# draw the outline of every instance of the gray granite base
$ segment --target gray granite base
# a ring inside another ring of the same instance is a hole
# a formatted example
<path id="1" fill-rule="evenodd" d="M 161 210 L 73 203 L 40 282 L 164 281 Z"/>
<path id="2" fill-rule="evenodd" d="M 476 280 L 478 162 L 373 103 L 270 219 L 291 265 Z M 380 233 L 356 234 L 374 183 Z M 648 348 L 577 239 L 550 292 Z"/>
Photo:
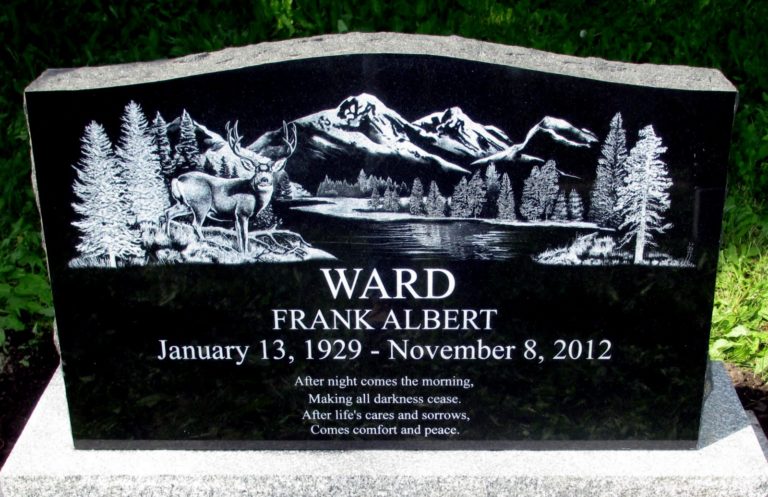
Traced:
<path id="1" fill-rule="evenodd" d="M 698 450 L 624 451 L 607 450 L 577 451 L 391 451 L 81 451 L 73 448 L 61 371 L 55 374 L 0 475 L 1 497 L 69 497 L 176 496 L 180 497 L 309 496 L 552 496 L 574 497 L 713 496 L 765 497 L 768 493 L 768 464 L 756 433 L 741 406 L 721 363 L 712 363 L 712 391 L 705 402 Z"/>

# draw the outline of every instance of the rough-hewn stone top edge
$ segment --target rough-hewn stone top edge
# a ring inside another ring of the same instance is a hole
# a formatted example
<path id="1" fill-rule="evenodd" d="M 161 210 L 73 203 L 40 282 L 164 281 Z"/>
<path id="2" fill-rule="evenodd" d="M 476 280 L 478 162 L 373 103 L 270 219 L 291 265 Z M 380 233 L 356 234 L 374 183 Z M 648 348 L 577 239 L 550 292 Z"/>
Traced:
<path id="1" fill-rule="evenodd" d="M 329 35 L 265 43 L 159 61 L 70 69 L 49 69 L 27 87 L 26 91 L 59 91 L 93 89 L 161 81 L 276 62 L 322 57 L 365 53 L 378 54 L 413 54 L 445 56 L 609 82 L 664 88 L 700 91 L 736 91 L 735 87 L 716 69 L 616 62 L 595 58 L 583 58 L 554 54 L 526 48 L 490 43 L 453 36 L 448 37 L 387 33 L 350 33 L 341 35 Z"/>

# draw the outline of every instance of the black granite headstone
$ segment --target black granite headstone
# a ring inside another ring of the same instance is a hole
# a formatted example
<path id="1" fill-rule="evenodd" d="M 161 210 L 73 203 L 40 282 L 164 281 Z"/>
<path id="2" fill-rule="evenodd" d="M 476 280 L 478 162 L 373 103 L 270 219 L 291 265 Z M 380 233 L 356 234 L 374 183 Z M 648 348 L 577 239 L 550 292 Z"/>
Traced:
<path id="1" fill-rule="evenodd" d="M 692 447 L 696 444 L 703 393 L 734 91 L 631 84 L 413 51 L 305 57 L 201 74 L 62 89 L 38 85 L 25 93 L 74 439 L 78 448 L 321 448 Z"/>

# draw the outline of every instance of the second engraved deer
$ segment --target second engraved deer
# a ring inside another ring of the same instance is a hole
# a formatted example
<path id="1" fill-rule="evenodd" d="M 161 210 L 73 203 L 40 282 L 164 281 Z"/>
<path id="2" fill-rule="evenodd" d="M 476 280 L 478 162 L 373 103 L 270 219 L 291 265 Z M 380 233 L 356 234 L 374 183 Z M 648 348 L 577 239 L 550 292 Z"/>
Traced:
<path id="1" fill-rule="evenodd" d="M 171 181 L 171 193 L 176 203 L 165 211 L 166 233 L 169 233 L 171 220 L 177 217 L 191 214 L 193 227 L 200 240 L 204 239 L 202 225 L 207 218 L 219 220 L 234 219 L 238 250 L 244 253 L 249 251 L 248 221 L 269 205 L 274 192 L 275 174 L 284 169 L 288 158 L 292 155 L 296 148 L 297 140 L 295 123 L 290 125 L 283 122 L 283 140 L 288 148 L 288 155 L 276 161 L 265 157 L 244 155 L 240 147 L 240 138 L 236 122 L 232 128 L 227 122 L 227 140 L 234 154 L 239 158 L 244 169 L 253 173 L 252 178 L 222 178 L 196 171 L 183 174 Z"/>

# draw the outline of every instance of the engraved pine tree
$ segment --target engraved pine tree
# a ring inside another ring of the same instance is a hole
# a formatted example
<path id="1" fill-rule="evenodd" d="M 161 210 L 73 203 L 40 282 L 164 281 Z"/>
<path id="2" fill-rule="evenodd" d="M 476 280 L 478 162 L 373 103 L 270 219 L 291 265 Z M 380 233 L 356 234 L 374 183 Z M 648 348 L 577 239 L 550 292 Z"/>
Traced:
<path id="1" fill-rule="evenodd" d="M 118 258 L 125 259 L 141 255 L 137 233 L 128 228 L 132 221 L 127 202 L 123 195 L 125 180 L 121 174 L 121 168 L 112 150 L 112 145 L 103 127 L 95 122 L 91 122 L 85 129 L 82 139 L 82 156 L 76 168 L 77 178 L 72 187 L 77 200 L 72 206 L 75 212 L 81 216 L 80 220 L 72 223 L 82 233 L 77 248 L 81 256 L 97 258 L 107 257 L 109 267 L 116 267 Z"/>
<path id="2" fill-rule="evenodd" d="M 152 122 L 151 131 L 156 152 L 157 152 L 161 167 L 161 171 L 167 182 L 168 185 L 174 172 L 173 164 L 171 154 L 171 147 L 167 132 L 167 125 L 160 112 L 157 112 L 155 119 Z"/>
<path id="3" fill-rule="evenodd" d="M 534 221 L 543 219 L 548 220 L 552 215 L 558 194 L 559 190 L 558 181 L 558 174 L 555 161 L 549 160 L 540 168 L 534 165 L 529 176 L 524 182 L 520 209 L 521 215 L 529 221 Z"/>
<path id="4" fill-rule="evenodd" d="M 568 196 L 568 207 L 569 219 L 577 221 L 583 221 L 583 203 L 579 194 L 575 190 L 571 190 Z"/>
<path id="5" fill-rule="evenodd" d="M 485 216 L 493 218 L 497 217 L 497 205 L 501 187 L 500 179 L 501 175 L 497 170 L 494 163 L 490 163 L 485 172 L 486 195 Z"/>
<path id="6" fill-rule="evenodd" d="M 469 181 L 467 188 L 467 197 L 469 216 L 477 218 L 483 211 L 487 200 L 486 195 L 486 181 L 481 177 L 479 169 L 477 170 Z"/>
<path id="7" fill-rule="evenodd" d="M 197 169 L 200 165 L 200 152 L 195 134 L 195 125 L 191 117 L 187 111 L 183 110 L 180 122 L 180 133 L 179 142 L 175 147 L 175 154 L 173 164 L 174 174 L 177 175 Z"/>
<path id="8" fill-rule="evenodd" d="M 589 219 L 599 225 L 614 228 L 618 227 L 620 221 L 615 210 L 618 188 L 621 184 L 621 175 L 624 163 L 627 159 L 626 134 L 623 125 L 621 113 L 616 113 L 610 123 L 610 127 L 602 148 L 596 171 L 596 177 L 590 199 Z"/>
<path id="9" fill-rule="evenodd" d="M 497 171 L 496 167 L 494 163 L 490 163 L 485 172 L 486 184 L 486 188 L 489 193 L 497 194 L 501 186 L 500 183 L 500 175 Z"/>
<path id="10" fill-rule="evenodd" d="M 552 219 L 558 221 L 568 221 L 568 208 L 564 191 L 560 190 L 554 205 L 552 216 Z"/>
<path id="11" fill-rule="evenodd" d="M 634 264 L 642 264 L 646 246 L 657 246 L 653 238 L 654 234 L 660 234 L 671 228 L 672 224 L 664 222 L 664 214 L 670 207 L 669 189 L 672 185 L 665 163 L 659 158 L 667 149 L 662 143 L 661 138 L 656 135 L 652 125 L 649 125 L 639 131 L 639 140 L 632 149 L 623 167 L 623 183 L 618 187 L 616 211 L 622 221 L 618 229 L 624 233 L 619 246 L 624 246 L 634 239 Z"/>
<path id="12" fill-rule="evenodd" d="M 498 200 L 497 201 L 498 218 L 506 220 L 516 220 L 515 207 L 515 201 L 510 179 L 507 173 L 504 173 L 502 177 Z"/>
<path id="13" fill-rule="evenodd" d="M 399 200 L 395 188 L 390 189 L 388 186 L 385 190 L 382 200 L 382 210 L 389 212 L 397 212 L 399 208 Z"/>
<path id="14" fill-rule="evenodd" d="M 410 201 L 410 205 L 409 210 L 411 215 L 421 215 L 425 213 L 424 204 L 424 192 L 422 183 L 419 178 L 415 178 L 413 184 L 411 192 Z"/>
<path id="15" fill-rule="evenodd" d="M 141 225 L 158 222 L 164 211 L 169 205 L 169 201 L 166 188 L 162 177 L 160 159 L 156 151 L 153 136 L 149 129 L 146 118 L 140 106 L 132 100 L 126 107 L 122 120 L 120 145 L 117 151 L 117 155 L 124 169 L 125 185 L 125 194 L 135 218 L 135 222 Z"/>
<path id="16" fill-rule="evenodd" d="M 445 217 L 445 202 L 442 198 L 438 187 L 435 181 L 431 181 L 430 186 L 425 205 L 427 216 L 432 217 Z"/>
<path id="17" fill-rule="evenodd" d="M 462 177 L 460 181 L 456 186 L 451 199 L 451 213 L 452 217 L 470 217 L 470 210 L 468 196 L 468 182 L 466 177 Z"/>
<path id="18" fill-rule="evenodd" d="M 381 197 L 379 193 L 378 188 L 374 187 L 372 190 L 371 196 L 368 201 L 368 206 L 370 210 L 376 211 L 381 209 Z"/>

